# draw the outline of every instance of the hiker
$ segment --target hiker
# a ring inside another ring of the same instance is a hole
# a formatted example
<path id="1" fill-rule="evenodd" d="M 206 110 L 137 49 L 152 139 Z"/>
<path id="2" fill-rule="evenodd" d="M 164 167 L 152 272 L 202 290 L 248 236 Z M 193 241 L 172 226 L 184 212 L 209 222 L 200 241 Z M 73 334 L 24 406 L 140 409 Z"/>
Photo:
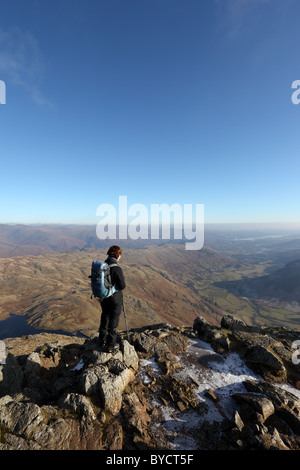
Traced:
<path id="1" fill-rule="evenodd" d="M 99 331 L 99 342 L 101 347 L 105 347 L 108 352 L 112 352 L 117 349 L 118 349 L 116 328 L 118 327 L 120 317 L 123 303 L 123 295 L 122 290 L 124 290 L 126 286 L 122 268 L 117 265 L 122 255 L 122 249 L 114 244 L 109 249 L 107 253 L 108 257 L 105 262 L 109 265 L 114 265 L 110 269 L 112 285 L 115 286 L 115 293 L 111 296 L 104 299 L 100 302 L 102 308 L 102 312 Z"/>

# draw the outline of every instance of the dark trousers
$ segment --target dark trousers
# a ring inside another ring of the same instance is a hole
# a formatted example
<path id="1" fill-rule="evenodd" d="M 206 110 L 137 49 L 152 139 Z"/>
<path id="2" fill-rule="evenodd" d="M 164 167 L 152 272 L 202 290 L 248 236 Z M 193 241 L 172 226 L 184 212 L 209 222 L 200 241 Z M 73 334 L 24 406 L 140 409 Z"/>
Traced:
<path id="1" fill-rule="evenodd" d="M 114 295 L 105 299 L 101 303 L 102 311 L 99 332 L 99 339 L 102 344 L 106 343 L 107 346 L 115 346 L 117 338 L 117 334 L 116 330 L 118 326 L 122 308 L 123 299 L 122 292 L 116 292 Z"/>

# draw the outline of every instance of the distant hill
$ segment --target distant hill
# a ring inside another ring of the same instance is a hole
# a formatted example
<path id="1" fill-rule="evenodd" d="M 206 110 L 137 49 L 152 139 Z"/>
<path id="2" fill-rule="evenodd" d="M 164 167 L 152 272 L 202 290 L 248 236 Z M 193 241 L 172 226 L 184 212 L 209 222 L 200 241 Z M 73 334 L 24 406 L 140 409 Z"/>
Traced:
<path id="1" fill-rule="evenodd" d="M 264 276 L 260 279 L 256 279 L 249 281 L 249 286 L 256 294 L 258 296 L 262 298 L 275 298 L 288 303 L 296 302 L 300 305 L 300 259 L 286 264 L 284 268 L 278 270 L 266 276 Z"/>
<path id="2" fill-rule="evenodd" d="M 298 260 L 287 263 L 284 267 L 269 274 L 251 279 L 244 279 L 236 281 L 232 281 L 217 283 L 220 286 L 224 287 L 231 292 L 241 296 L 245 296 L 253 298 L 260 299 L 287 304 L 291 307 L 296 304 L 300 307 L 300 260 Z"/>
<path id="3" fill-rule="evenodd" d="M 30 254 L 36 255 L 56 251 L 66 251 L 72 249 L 82 249 L 86 244 L 85 238 L 92 228 L 88 227 L 79 227 L 81 228 L 53 225 L 40 225 L 36 226 L 24 225 L 14 225 L 0 224 L 0 257 L 22 256 Z"/>
<path id="4" fill-rule="evenodd" d="M 98 329 L 100 316 L 100 307 L 96 299 L 91 299 L 90 281 L 89 277 L 92 259 L 106 259 L 106 250 L 85 249 L 81 251 L 77 250 L 60 253 L 49 253 L 41 255 L 4 258 L 0 259 L 0 287 L 1 291 L 0 308 L 0 321 L 12 314 L 26 315 L 28 324 L 39 329 L 73 331 L 89 329 Z M 188 251 L 181 245 L 164 245 L 159 247 L 151 246 L 140 249 L 125 249 L 121 264 L 125 275 L 127 286 L 124 292 L 124 302 L 130 327 L 134 327 L 166 321 L 172 325 L 191 324 L 198 314 L 210 319 L 213 324 L 218 324 L 224 312 L 212 302 L 201 297 L 194 287 L 193 280 L 204 275 L 207 270 L 215 270 L 230 265 L 234 266 L 236 262 L 211 250 Z M 122 315 L 122 324 L 124 328 L 124 320 Z"/>
<path id="5" fill-rule="evenodd" d="M 299 293 L 299 266 L 300 238 L 257 236 L 260 233 L 242 232 L 242 238 L 238 238 L 236 233 L 205 230 L 205 247 L 197 251 L 185 250 L 184 240 L 126 240 L 118 241 L 98 239 L 95 226 L 72 225 L 16 225 L 0 224 L 0 320 L 8 320 L 1 328 L 15 328 L 16 317 L 9 314 L 26 316 L 28 325 L 41 330 L 70 332 L 99 328 L 100 308 L 95 299 L 90 299 L 90 287 L 89 278 L 91 261 L 96 258 L 105 259 L 108 246 L 116 242 L 122 246 L 124 253 L 121 263 L 126 276 L 125 306 L 130 326 L 135 327 L 165 321 L 175 326 L 184 323 L 189 324 L 198 313 L 216 325 L 224 312 L 237 314 L 250 324 L 273 323 L 290 326 L 298 326 L 300 306 Z M 125 328 L 123 314 L 121 327 Z M 23 319 L 19 323 L 22 329 Z"/>
<path id="6" fill-rule="evenodd" d="M 63 252 L 71 250 L 78 250 L 92 248 L 102 249 L 108 246 L 108 244 L 122 243 L 122 246 L 128 248 L 142 248 L 149 245 L 156 246 L 168 242 L 172 243 L 172 240 L 163 240 L 159 239 L 153 240 L 149 239 L 143 240 L 133 240 L 129 239 L 120 241 L 116 240 L 103 240 L 98 238 L 96 232 L 96 225 L 61 225 L 57 224 L 49 225 L 19 225 L 0 224 L 0 258 L 42 254 L 56 252 Z M 173 240 L 177 244 L 183 244 L 184 240 Z"/>

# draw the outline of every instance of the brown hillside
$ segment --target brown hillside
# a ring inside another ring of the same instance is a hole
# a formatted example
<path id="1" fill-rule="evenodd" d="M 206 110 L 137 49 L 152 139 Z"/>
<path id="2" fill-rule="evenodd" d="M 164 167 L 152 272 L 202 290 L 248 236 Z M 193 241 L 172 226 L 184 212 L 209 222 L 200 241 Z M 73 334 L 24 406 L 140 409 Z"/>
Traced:
<path id="1" fill-rule="evenodd" d="M 63 253 L 51 253 L 41 255 L 0 259 L 0 285 L 1 289 L 0 310 L 0 320 L 7 318 L 10 313 L 26 315 L 28 324 L 38 329 L 73 331 L 98 328 L 100 315 L 100 307 L 96 299 L 90 299 L 91 290 L 89 278 L 91 262 L 95 259 L 106 259 L 105 250 L 70 251 Z M 126 249 L 120 264 L 123 269 L 127 285 L 124 295 L 124 301 L 129 327 L 134 327 L 166 321 L 173 325 L 192 324 L 195 317 L 200 314 L 210 319 L 211 322 L 217 324 L 224 312 L 213 304 L 202 298 L 193 287 L 193 280 L 211 270 L 230 265 L 234 265 L 234 261 L 210 250 L 188 251 L 181 245 L 154 246 L 136 250 Z M 124 326 L 123 315 L 120 327 Z"/>

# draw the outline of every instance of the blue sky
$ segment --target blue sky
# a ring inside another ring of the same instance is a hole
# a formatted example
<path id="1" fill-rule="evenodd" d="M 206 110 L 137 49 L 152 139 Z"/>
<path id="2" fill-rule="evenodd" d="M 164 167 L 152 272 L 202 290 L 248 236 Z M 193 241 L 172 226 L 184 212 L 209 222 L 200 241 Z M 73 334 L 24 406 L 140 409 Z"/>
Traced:
<path id="1" fill-rule="evenodd" d="M 119 196 L 126 195 L 129 204 L 205 204 L 205 222 L 300 222 L 299 172 L 300 138 L 300 106 L 292 103 L 292 82 L 300 79 L 299 52 L 298 53 L 300 0 L 13 0 L 0 5 L 0 79 L 6 83 L 6 105 L 0 105 L 1 206 L 0 223 L 97 223 L 96 209 L 102 203 L 114 204 L 117 210 Z"/>

